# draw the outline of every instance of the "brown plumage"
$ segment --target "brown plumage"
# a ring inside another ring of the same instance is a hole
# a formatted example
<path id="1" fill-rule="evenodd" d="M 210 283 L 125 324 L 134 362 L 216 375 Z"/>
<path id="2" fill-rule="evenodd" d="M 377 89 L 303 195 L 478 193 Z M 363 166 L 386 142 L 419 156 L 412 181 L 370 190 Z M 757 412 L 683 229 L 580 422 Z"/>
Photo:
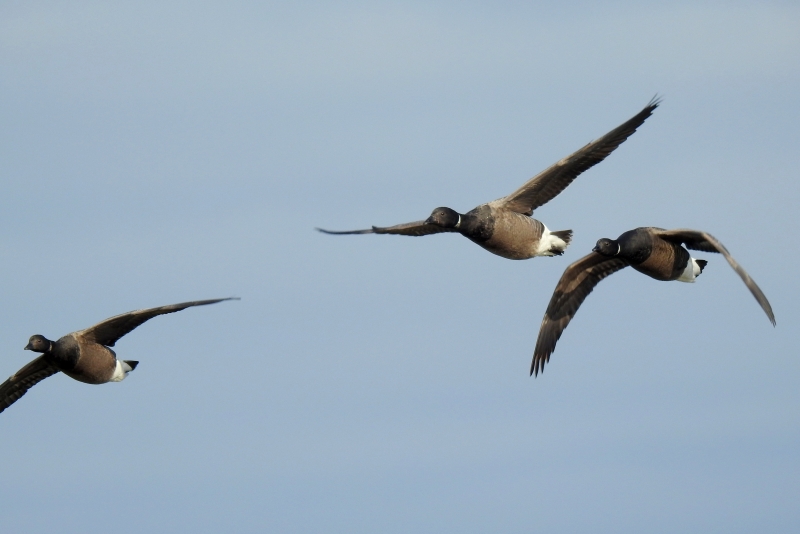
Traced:
<path id="1" fill-rule="evenodd" d="M 173 313 L 190 307 L 211 304 L 232 299 L 226 298 L 181 303 L 142 310 L 138 310 L 115 316 L 84 330 L 65 335 L 56 341 L 51 341 L 40 335 L 33 335 L 25 349 L 43 353 L 0 385 L 0 413 L 25 394 L 29 389 L 42 380 L 60 371 L 76 380 L 91 384 L 100 384 L 112 381 L 120 381 L 137 366 L 138 362 L 129 360 L 117 360 L 116 355 L 110 348 L 122 337 L 151 318 L 164 314 Z"/>
<path id="2" fill-rule="evenodd" d="M 705 232 L 685 229 L 667 230 L 651 227 L 645 227 L 625 232 L 617 240 L 601 239 L 591 253 L 572 264 L 564 272 L 555 289 L 543 318 L 531 366 L 530 373 L 537 375 L 549 360 L 558 340 L 584 300 L 602 279 L 628 266 L 653 278 L 664 281 L 678 280 L 692 283 L 708 262 L 693 259 L 685 248 L 708 252 L 721 253 L 747 286 L 774 326 L 775 318 L 767 298 L 755 282 L 717 239 Z"/>
<path id="3" fill-rule="evenodd" d="M 59 369 L 52 365 L 44 355 L 35 359 L 26 365 L 1 385 L 0 386 L 0 413 L 20 398 L 32 387 L 42 380 L 54 374 L 59 372 Z"/>
<path id="4" fill-rule="evenodd" d="M 659 100 L 653 99 L 641 112 L 600 138 L 554 164 L 529 180 L 510 195 L 494 201 L 480 205 L 464 215 L 446 207 L 436 208 L 428 219 L 392 226 L 350 231 L 333 231 L 317 228 L 320 232 L 339 235 L 350 234 L 391 234 L 413 236 L 421 236 L 446 232 L 460 233 L 488 251 L 509 259 L 527 259 L 536 256 L 550 256 L 563 254 L 571 239 L 571 230 L 549 231 L 541 222 L 531 218 L 534 210 L 554 198 L 570 184 L 576 177 L 604 159 L 637 130 L 659 105 Z"/>

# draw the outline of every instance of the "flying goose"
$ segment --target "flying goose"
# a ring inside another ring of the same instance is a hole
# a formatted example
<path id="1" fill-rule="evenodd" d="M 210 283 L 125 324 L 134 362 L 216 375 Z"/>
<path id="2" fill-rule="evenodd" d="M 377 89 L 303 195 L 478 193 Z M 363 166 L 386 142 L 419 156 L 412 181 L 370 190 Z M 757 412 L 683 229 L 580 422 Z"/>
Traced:
<path id="1" fill-rule="evenodd" d="M 129 312 L 107 319 L 89 328 L 68 334 L 55 341 L 51 341 L 41 335 L 31 336 L 28 343 L 24 349 L 43 354 L 29 363 L 0 385 L 0 413 L 25 394 L 29 389 L 42 380 L 60 371 L 73 379 L 90 384 L 99 384 L 122 381 L 138 365 L 138 361 L 117 359 L 114 351 L 110 349 L 122 337 L 150 319 L 159 315 L 177 312 L 190 307 L 217 303 L 231 298 L 194 301 Z"/>
<path id="2" fill-rule="evenodd" d="M 426 220 L 392 226 L 350 231 L 333 231 L 317 228 L 320 232 L 339 235 L 350 234 L 393 234 L 413 236 L 421 236 L 445 232 L 458 232 L 488 251 L 505 258 L 519 260 L 540 256 L 561 255 L 571 242 L 572 230 L 551 231 L 541 222 L 531 217 L 533 210 L 545 204 L 559 194 L 579 175 L 604 159 L 638 129 L 659 105 L 660 101 L 654 98 L 641 112 L 599 139 L 590 143 L 536 175 L 508 196 L 480 205 L 463 215 L 448 207 L 437 207 Z"/>
<path id="3" fill-rule="evenodd" d="M 572 264 L 566 269 L 558 283 L 545 313 L 540 329 L 531 366 L 530 373 L 538 375 L 554 351 L 556 343 L 586 297 L 602 279 L 628 266 L 657 280 L 670 281 L 694 282 L 706 265 L 708 261 L 692 258 L 686 248 L 708 252 L 721 253 L 747 286 L 774 326 L 776 322 L 768 300 L 756 283 L 734 259 L 718 240 L 706 232 L 684 229 L 668 230 L 652 227 L 644 227 L 625 232 L 615 240 L 605 238 L 598 240 L 591 253 Z"/>

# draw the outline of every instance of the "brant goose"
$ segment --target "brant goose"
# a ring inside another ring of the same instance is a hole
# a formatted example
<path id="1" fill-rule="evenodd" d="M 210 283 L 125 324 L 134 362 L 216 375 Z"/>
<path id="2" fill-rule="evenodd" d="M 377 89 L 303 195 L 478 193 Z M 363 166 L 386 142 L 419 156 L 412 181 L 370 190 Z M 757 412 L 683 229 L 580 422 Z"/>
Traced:
<path id="1" fill-rule="evenodd" d="M 721 253 L 747 286 L 774 326 L 775 320 L 771 307 L 766 297 L 756 283 L 734 259 L 720 242 L 708 233 L 687 229 L 667 230 L 651 227 L 644 227 L 625 232 L 615 240 L 604 238 L 599 240 L 591 253 L 572 264 L 565 270 L 554 291 L 542 322 L 531 366 L 530 373 L 538 375 L 554 351 L 556 343 L 586 297 L 602 279 L 628 266 L 657 280 L 670 281 L 694 282 L 706 265 L 708 261 L 692 258 L 682 243 L 689 249 L 707 252 Z"/>
<path id="2" fill-rule="evenodd" d="M 531 217 L 533 210 L 545 204 L 559 194 L 579 175 L 604 159 L 638 129 L 659 105 L 660 101 L 654 98 L 643 110 L 629 120 L 597 140 L 592 142 L 543 171 L 506 197 L 478 206 L 465 214 L 461 214 L 448 207 L 437 207 L 426 220 L 392 226 L 350 231 L 333 231 L 317 228 L 320 232 L 339 235 L 348 234 L 395 234 L 413 236 L 421 236 L 445 232 L 457 232 L 489 251 L 505 258 L 519 260 L 540 256 L 561 255 L 570 243 L 572 230 L 551 231 L 541 222 Z"/>
<path id="3" fill-rule="evenodd" d="M 121 381 L 138 365 L 138 361 L 117 359 L 114 351 L 109 349 L 122 337 L 150 319 L 159 315 L 180 311 L 189 307 L 218 303 L 232 298 L 195 301 L 130 312 L 110 318 L 87 329 L 65 335 L 56 341 L 51 341 L 40 335 L 33 335 L 24 349 L 43 354 L 29 363 L 0 385 L 0 413 L 20 398 L 33 386 L 42 380 L 60 371 L 76 380 L 91 384 L 98 384 Z"/>

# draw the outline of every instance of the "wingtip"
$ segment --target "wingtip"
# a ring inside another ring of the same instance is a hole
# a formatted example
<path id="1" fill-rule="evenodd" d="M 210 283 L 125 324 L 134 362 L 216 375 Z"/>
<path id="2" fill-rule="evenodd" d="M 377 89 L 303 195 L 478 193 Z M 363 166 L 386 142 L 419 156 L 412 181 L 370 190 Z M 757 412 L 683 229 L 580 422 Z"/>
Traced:
<path id="1" fill-rule="evenodd" d="M 773 327 L 776 327 L 776 320 L 771 306 L 767 300 L 765 307 L 762 303 L 762 308 L 765 312 Z M 766 297 L 764 297 L 765 299 L 766 301 Z"/>
<path id="2" fill-rule="evenodd" d="M 227 297 L 223 298 L 211 299 L 199 301 L 194 301 L 190 303 L 183 303 L 192 306 L 209 305 L 231 300 L 241 300 L 241 297 Z"/>
<path id="3" fill-rule="evenodd" d="M 646 108 L 650 108 L 652 110 L 656 109 L 661 104 L 663 100 L 663 96 L 660 96 L 657 92 L 651 99 Z"/>
<path id="4" fill-rule="evenodd" d="M 314 229 L 322 233 L 329 235 L 345 235 L 364 234 L 368 234 L 375 233 L 374 229 L 364 230 L 340 231 L 334 231 L 316 227 Z"/>

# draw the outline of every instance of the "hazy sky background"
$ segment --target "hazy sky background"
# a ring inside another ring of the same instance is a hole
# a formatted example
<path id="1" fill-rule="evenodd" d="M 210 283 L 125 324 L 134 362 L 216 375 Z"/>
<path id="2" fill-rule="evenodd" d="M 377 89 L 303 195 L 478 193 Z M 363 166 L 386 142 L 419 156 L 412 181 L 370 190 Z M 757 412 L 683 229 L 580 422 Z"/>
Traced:
<path id="1" fill-rule="evenodd" d="M 196 299 L 237 296 L 243 299 L 156 318 L 119 341 L 116 353 L 142 362 L 124 383 L 90 387 L 56 374 L 0 415 L 2 531 L 34 533 L 150 532 L 547 533 L 798 532 L 800 525 L 800 414 L 798 176 L 800 61 L 800 7 L 796 2 L 219 2 L 5 2 L 0 5 L 0 273 L 0 376 L 9 376 L 32 358 L 22 347 L 36 333 L 55 338 L 125 311 Z M 325 236 L 312 228 L 351 229 L 419 220 L 440 204 L 462 211 L 510 193 L 531 176 L 636 114 L 657 93 L 664 103 L 627 143 L 534 214 L 552 229 L 572 228 L 576 235 L 565 256 L 514 262 L 492 255 L 460 236 Z M 775 329 L 721 255 L 696 253 L 710 262 L 697 284 L 661 283 L 627 269 L 601 283 L 570 324 L 543 376 L 527 376 L 541 318 L 561 272 L 602 238 L 649 225 L 707 230 L 721 240 L 764 290 L 776 313 Z"/>

